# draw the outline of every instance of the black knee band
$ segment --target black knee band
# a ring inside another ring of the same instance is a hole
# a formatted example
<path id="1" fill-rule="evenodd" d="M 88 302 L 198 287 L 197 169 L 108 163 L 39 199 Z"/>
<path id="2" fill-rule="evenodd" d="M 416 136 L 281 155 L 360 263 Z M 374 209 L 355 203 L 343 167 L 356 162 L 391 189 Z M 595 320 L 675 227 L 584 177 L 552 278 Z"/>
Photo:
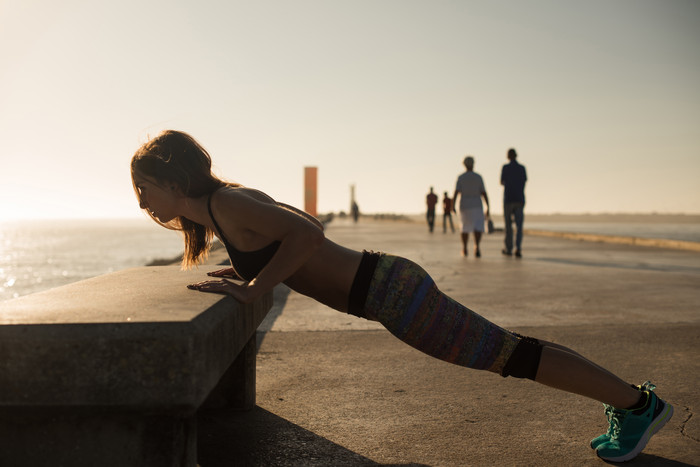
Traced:
<path id="1" fill-rule="evenodd" d="M 348 313 L 363 318 L 367 318 L 364 308 L 372 278 L 378 262 L 382 253 L 367 251 L 363 251 L 363 256 L 350 290 L 348 308 Z"/>
<path id="2" fill-rule="evenodd" d="M 536 376 L 540 361 L 543 346 L 539 342 L 536 338 L 522 336 L 518 335 L 521 339 L 505 365 L 501 373 L 502 377 L 512 376 L 518 378 L 526 378 L 534 381 Z"/>

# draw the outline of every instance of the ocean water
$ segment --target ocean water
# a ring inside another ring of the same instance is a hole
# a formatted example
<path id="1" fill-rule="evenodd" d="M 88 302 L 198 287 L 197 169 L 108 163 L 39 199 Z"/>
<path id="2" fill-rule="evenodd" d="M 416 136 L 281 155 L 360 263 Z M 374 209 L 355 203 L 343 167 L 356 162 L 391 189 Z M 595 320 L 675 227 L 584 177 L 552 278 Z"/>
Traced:
<path id="1" fill-rule="evenodd" d="M 175 259 L 182 254 L 183 242 L 181 234 L 164 228 L 145 218 L 122 220 L 53 220 L 0 222 L 0 302 L 6 300 L 56 287 L 114 271 L 145 265 L 159 259 Z"/>

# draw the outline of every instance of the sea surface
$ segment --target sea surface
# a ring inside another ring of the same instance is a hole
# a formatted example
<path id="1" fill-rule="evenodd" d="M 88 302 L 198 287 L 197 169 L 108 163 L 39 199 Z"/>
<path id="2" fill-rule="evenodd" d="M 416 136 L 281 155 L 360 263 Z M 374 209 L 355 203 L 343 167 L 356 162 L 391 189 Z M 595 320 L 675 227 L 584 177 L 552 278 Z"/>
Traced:
<path id="1" fill-rule="evenodd" d="M 177 260 L 182 253 L 183 243 L 181 233 L 162 228 L 148 218 L 123 220 L 56 220 L 0 222 L 0 302 L 107 273 L 134 267 L 143 266 L 159 260 Z M 660 222 L 658 217 L 637 217 L 618 222 L 613 220 L 584 217 L 570 218 L 533 216 L 525 221 L 525 228 L 533 229 L 634 237 L 653 238 L 700 242 L 700 215 L 690 223 L 687 218 L 683 222 L 669 221 Z M 496 220 L 496 227 L 503 227 L 502 220 Z"/>
<path id="2" fill-rule="evenodd" d="M 122 220 L 51 220 L 0 222 L 0 302 L 96 276 L 133 267 L 144 266 L 154 261 L 164 259 L 176 259 L 182 254 L 183 241 L 180 233 L 163 228 L 147 218 Z"/>

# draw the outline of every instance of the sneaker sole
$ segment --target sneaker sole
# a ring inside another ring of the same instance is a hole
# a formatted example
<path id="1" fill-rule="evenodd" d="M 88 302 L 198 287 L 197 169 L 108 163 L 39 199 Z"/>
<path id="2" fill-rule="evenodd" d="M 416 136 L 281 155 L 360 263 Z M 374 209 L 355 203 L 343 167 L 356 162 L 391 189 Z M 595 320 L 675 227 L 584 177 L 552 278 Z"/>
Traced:
<path id="1" fill-rule="evenodd" d="M 671 418 L 674 412 L 673 407 L 671 404 L 664 402 L 665 406 L 661 413 L 652 422 L 633 450 L 622 456 L 616 457 L 605 457 L 598 455 L 601 459 L 612 462 L 624 462 L 632 459 L 638 455 L 646 446 L 651 437 L 659 431 Z"/>

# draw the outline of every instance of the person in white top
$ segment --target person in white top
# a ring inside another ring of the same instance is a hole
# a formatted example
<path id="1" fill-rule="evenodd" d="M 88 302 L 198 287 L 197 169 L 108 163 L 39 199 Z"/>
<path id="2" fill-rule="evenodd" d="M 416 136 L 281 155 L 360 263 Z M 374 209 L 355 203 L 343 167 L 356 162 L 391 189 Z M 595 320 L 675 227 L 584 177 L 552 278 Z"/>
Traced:
<path id="1" fill-rule="evenodd" d="M 459 205 L 462 228 L 461 238 L 463 247 L 462 252 L 463 257 L 468 255 L 467 250 L 469 234 L 474 231 L 475 251 L 475 256 L 480 258 L 480 242 L 484 227 L 485 220 L 482 201 L 482 196 L 486 206 L 486 215 L 488 218 L 490 211 L 489 202 L 482 177 L 473 170 L 474 166 L 474 158 L 471 156 L 466 156 L 463 162 L 467 171 L 458 177 L 455 192 L 453 198 L 453 209 L 456 213 L 457 200 L 457 196 L 461 195 Z"/>

